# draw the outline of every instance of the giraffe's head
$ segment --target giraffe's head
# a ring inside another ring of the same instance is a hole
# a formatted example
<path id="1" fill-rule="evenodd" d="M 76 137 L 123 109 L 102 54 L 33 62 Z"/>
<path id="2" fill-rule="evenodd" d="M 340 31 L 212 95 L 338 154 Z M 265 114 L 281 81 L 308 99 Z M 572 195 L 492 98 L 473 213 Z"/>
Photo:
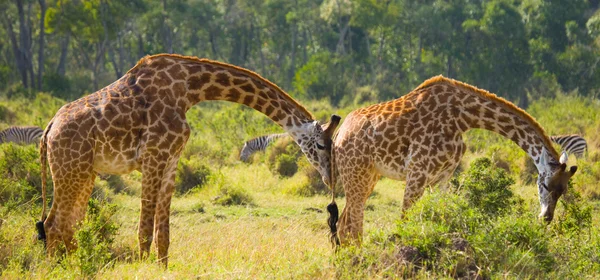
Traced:
<path id="1" fill-rule="evenodd" d="M 341 119 L 341 117 L 333 114 L 329 123 L 321 125 L 316 121 L 304 124 L 300 129 L 290 133 L 294 138 L 309 161 L 319 172 L 321 174 L 323 182 L 329 186 L 331 183 L 331 158 L 332 138 L 333 134 Z"/>
<path id="2" fill-rule="evenodd" d="M 539 217 L 544 219 L 544 221 L 548 222 L 552 221 L 555 208 L 559 198 L 566 192 L 569 179 L 574 175 L 577 170 L 577 166 L 572 166 L 568 171 L 566 161 L 567 163 L 568 158 L 567 154 L 563 152 L 558 163 L 549 155 L 544 147 L 541 154 L 538 180 L 537 180 L 541 210 Z"/>

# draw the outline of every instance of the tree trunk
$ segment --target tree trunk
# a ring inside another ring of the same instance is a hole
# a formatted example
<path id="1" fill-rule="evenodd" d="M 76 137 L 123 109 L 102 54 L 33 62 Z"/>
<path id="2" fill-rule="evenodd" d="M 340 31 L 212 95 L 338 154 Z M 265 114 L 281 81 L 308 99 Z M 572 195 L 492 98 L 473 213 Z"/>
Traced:
<path id="1" fill-rule="evenodd" d="M 350 25 L 350 20 L 348 19 L 343 27 L 340 31 L 340 34 L 336 48 L 336 52 L 340 54 L 345 54 L 345 48 L 344 43 L 346 35 L 348 32 Z"/>
<path id="2" fill-rule="evenodd" d="M 163 0 L 162 2 L 163 6 L 163 34 L 166 45 L 166 49 L 167 53 L 173 53 L 173 40 L 170 28 L 167 21 L 168 21 L 167 0 Z"/>
<path id="3" fill-rule="evenodd" d="M 116 77 L 116 79 L 118 79 L 122 76 L 121 73 L 120 67 L 117 62 L 112 47 L 109 46 L 108 51 L 108 55 L 114 70 Z"/>
<path id="4" fill-rule="evenodd" d="M 141 33 L 139 33 L 137 34 L 138 46 L 138 59 L 140 59 L 145 55 L 144 46 L 144 42 Z"/>
<path id="5" fill-rule="evenodd" d="M 295 23 L 292 25 L 291 50 L 290 67 L 288 73 L 287 85 L 289 88 L 291 84 L 295 74 L 295 70 L 296 50 L 297 28 L 297 25 Z"/>
<path id="6" fill-rule="evenodd" d="M 368 84 L 375 85 L 376 77 L 376 72 L 374 64 L 376 63 L 373 59 L 371 51 L 371 48 L 369 38 L 370 40 L 369 36 L 365 36 L 364 38 L 365 38 L 367 53 L 367 61 L 369 61 L 369 64 L 371 72 L 371 78 Z"/>
<path id="7" fill-rule="evenodd" d="M 380 35 L 380 42 L 379 44 L 377 58 L 376 58 L 378 62 L 378 69 L 380 72 L 382 68 L 383 58 L 382 60 L 383 51 L 385 43 L 385 32 L 383 28 L 384 27 L 380 27 L 381 30 Z"/>
<path id="8" fill-rule="evenodd" d="M 44 51 L 45 23 L 45 19 L 46 5 L 45 0 L 38 0 L 40 7 L 40 30 L 39 43 L 38 66 L 38 90 L 41 91 L 42 89 L 42 79 L 44 68 Z"/>
<path id="9" fill-rule="evenodd" d="M 61 51 L 57 68 L 57 74 L 64 77 L 66 72 L 66 63 L 69 46 L 70 36 L 71 35 L 67 33 L 61 40 L 60 45 Z"/>
<path id="10" fill-rule="evenodd" d="M 303 54 L 303 65 L 307 63 L 308 58 L 307 51 L 308 40 L 307 37 L 307 31 L 304 27 L 303 29 L 303 37 L 302 35 L 303 40 L 302 44 Z"/>
<path id="11" fill-rule="evenodd" d="M 262 73 L 261 74 L 265 76 L 268 76 L 266 72 L 265 65 L 265 60 L 264 55 L 262 49 L 262 45 L 261 34 L 260 32 L 261 28 L 259 27 L 260 28 L 256 28 L 257 38 L 258 45 L 258 49 L 261 65 L 261 69 Z"/>
<path id="12" fill-rule="evenodd" d="M 453 68 L 453 62 L 452 57 L 453 56 L 449 55 L 447 57 L 447 71 L 446 76 L 449 78 L 456 78 L 454 77 Z"/>
<path id="13" fill-rule="evenodd" d="M 213 30 L 211 29 L 209 32 L 209 40 L 211 44 L 211 48 L 213 55 L 214 59 L 219 59 L 220 57 L 220 55 L 218 51 L 217 45 L 215 39 L 216 41 L 215 35 Z"/>
<path id="14" fill-rule="evenodd" d="M 19 56 L 19 60 L 23 68 L 21 74 L 24 87 L 28 89 L 30 85 L 33 85 L 29 83 L 29 75 L 28 77 L 29 72 L 28 65 L 26 50 L 27 50 L 27 27 L 25 21 L 25 12 L 23 6 L 23 0 L 18 0 L 16 1 L 19 19 L 19 44 L 16 46 L 19 50 L 18 54 Z"/>
<path id="15" fill-rule="evenodd" d="M 117 39 L 119 58 L 119 64 L 120 72 L 122 73 L 124 66 L 125 68 L 124 62 L 127 59 L 125 58 L 126 54 L 124 51 L 123 43 L 123 39 L 121 36 L 121 32 L 117 32 Z"/>
<path id="16" fill-rule="evenodd" d="M 26 18 L 27 22 L 24 29 L 25 33 L 24 34 L 24 43 L 22 46 L 26 59 L 26 64 L 29 80 L 30 88 L 36 88 L 34 69 L 33 64 L 32 29 L 33 24 L 32 21 L 32 2 L 28 2 L 27 7 L 27 16 Z"/>
<path id="17" fill-rule="evenodd" d="M 2 10 L 2 18 L 10 39 L 17 68 L 23 85 L 26 89 L 28 87 L 27 80 L 27 74 L 24 63 L 23 59 L 23 55 L 21 53 L 21 49 L 19 48 L 19 44 L 17 40 L 16 35 L 13 30 L 12 19 L 8 18 L 6 14 Z"/>

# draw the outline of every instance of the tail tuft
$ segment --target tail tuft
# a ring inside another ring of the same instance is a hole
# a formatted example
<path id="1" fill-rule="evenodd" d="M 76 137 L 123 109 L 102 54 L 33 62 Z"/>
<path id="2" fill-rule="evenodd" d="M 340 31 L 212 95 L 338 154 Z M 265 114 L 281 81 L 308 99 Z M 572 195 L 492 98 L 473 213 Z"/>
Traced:
<path id="1" fill-rule="evenodd" d="M 38 234 L 37 238 L 38 240 L 42 240 L 44 243 L 45 246 L 46 242 L 46 235 L 44 227 L 44 223 L 43 221 L 40 221 L 36 222 L 36 227 Z"/>
<path id="2" fill-rule="evenodd" d="M 340 244 L 339 237 L 338 239 L 337 232 L 337 223 L 339 215 L 339 211 L 336 203 L 332 202 L 327 206 L 327 210 L 329 213 L 328 225 L 329 225 L 331 233 L 330 239 L 332 243 L 333 246 L 337 248 Z"/>

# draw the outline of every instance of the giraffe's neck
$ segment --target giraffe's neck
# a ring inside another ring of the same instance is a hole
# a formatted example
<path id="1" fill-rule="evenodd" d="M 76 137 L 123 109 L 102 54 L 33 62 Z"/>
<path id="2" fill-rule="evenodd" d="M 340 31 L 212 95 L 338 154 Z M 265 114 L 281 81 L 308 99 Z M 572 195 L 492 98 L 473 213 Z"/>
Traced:
<path id="1" fill-rule="evenodd" d="M 546 168 L 540 160 L 543 148 L 554 161 L 558 163 L 558 155 L 550 140 L 538 123 L 527 113 L 505 100 L 490 93 L 450 79 L 445 79 L 432 85 L 427 91 L 431 93 L 430 98 L 434 98 L 436 103 L 447 108 L 444 112 L 454 120 L 457 130 L 463 132 L 473 128 L 484 129 L 495 132 L 511 140 L 524 150 L 534 161 L 539 172 Z"/>
<path id="2" fill-rule="evenodd" d="M 130 72 L 135 71 L 139 84 L 143 86 L 146 79 L 149 87 L 156 87 L 160 93 L 162 83 L 169 87 L 166 93 L 172 95 L 182 110 L 186 111 L 194 105 L 202 101 L 211 100 L 222 100 L 242 104 L 261 112 L 284 128 L 294 136 L 294 131 L 301 130 L 303 126 L 314 125 L 314 117 L 303 107 L 277 86 L 253 72 L 227 64 L 217 62 L 205 59 L 172 55 L 156 55 L 142 59 Z"/>

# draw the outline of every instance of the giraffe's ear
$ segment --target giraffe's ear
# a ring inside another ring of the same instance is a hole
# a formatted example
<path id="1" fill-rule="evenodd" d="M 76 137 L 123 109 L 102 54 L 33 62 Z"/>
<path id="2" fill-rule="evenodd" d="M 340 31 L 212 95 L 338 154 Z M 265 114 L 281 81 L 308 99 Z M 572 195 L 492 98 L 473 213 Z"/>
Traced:
<path id="1" fill-rule="evenodd" d="M 337 115 L 333 114 L 331 117 L 331 119 L 327 126 L 324 130 L 324 137 L 327 139 L 331 139 L 336 128 L 338 126 L 341 119 L 341 117 Z"/>
<path id="2" fill-rule="evenodd" d="M 566 164 L 568 160 L 568 157 L 567 153 L 563 151 L 559 160 L 560 163 L 562 164 Z"/>
<path id="3" fill-rule="evenodd" d="M 573 176 L 577 170 L 578 169 L 577 166 L 572 166 L 570 169 L 571 176 Z"/>

